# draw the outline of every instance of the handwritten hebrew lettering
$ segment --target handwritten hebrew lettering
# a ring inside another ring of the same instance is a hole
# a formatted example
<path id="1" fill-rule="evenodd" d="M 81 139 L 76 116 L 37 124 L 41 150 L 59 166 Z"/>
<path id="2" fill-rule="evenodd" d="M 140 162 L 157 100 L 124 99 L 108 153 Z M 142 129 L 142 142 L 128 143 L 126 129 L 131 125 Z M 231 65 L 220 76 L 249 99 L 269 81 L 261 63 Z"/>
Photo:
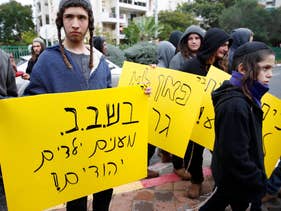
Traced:
<path id="1" fill-rule="evenodd" d="M 45 160 L 50 161 L 54 158 L 54 155 L 52 151 L 48 150 L 43 150 L 45 151 L 41 152 L 42 158 L 41 163 L 38 168 L 33 171 L 36 172 L 37 172 L 43 165 L 45 161 Z"/>
<path id="2" fill-rule="evenodd" d="M 181 81 L 175 79 L 171 76 L 158 75 L 158 84 L 154 98 L 155 101 L 157 102 L 160 96 L 161 97 L 166 98 L 171 101 L 176 103 L 182 106 L 185 106 L 191 94 L 191 87 L 187 84 Z"/>
<path id="3" fill-rule="evenodd" d="M 277 109 L 273 109 L 273 116 L 275 116 L 277 120 L 278 116 L 279 117 L 281 117 L 281 113 L 279 113 L 278 113 Z M 281 131 L 281 121 L 276 121 L 276 123 L 279 123 L 279 126 L 276 125 L 274 126 L 277 131 Z M 279 116 L 277 115 L 279 114 Z M 281 118 L 278 118 L 280 119 L 281 119 Z"/>
<path id="4" fill-rule="evenodd" d="M 149 82 L 150 80 L 148 76 L 149 69 L 146 67 L 142 73 L 141 75 L 138 75 L 136 71 L 133 71 L 129 84 L 130 85 L 135 85 L 146 82 Z"/>
<path id="5" fill-rule="evenodd" d="M 116 107 L 116 111 L 115 109 L 115 105 L 113 103 L 111 106 L 108 104 L 106 105 L 107 117 L 108 123 L 107 121 L 107 126 L 110 126 L 119 122 L 120 116 L 120 104 L 118 103 Z M 114 121 L 113 119 L 111 123 L 111 118 L 112 120 L 115 116 L 115 120 Z M 110 110 L 111 107 L 111 112 Z"/>
<path id="6" fill-rule="evenodd" d="M 125 147 L 129 148 L 130 147 L 134 147 L 135 142 L 136 138 L 136 132 L 134 132 L 133 135 L 130 135 L 118 137 L 110 137 L 109 140 L 100 139 L 96 141 L 93 147 L 92 153 L 89 156 L 89 158 L 93 157 L 98 151 L 110 152 L 117 148 L 121 148 Z"/>
<path id="7" fill-rule="evenodd" d="M 79 183 L 79 177 L 86 173 L 89 174 L 94 175 L 96 178 L 108 176 L 113 176 L 117 174 L 118 170 L 118 164 L 120 168 L 124 163 L 124 159 L 120 159 L 120 162 L 116 162 L 110 161 L 106 163 L 102 163 L 99 167 L 99 165 L 91 165 L 86 168 L 82 168 L 82 171 L 61 173 L 52 172 L 50 173 L 52 178 L 55 189 L 59 192 L 65 191 L 64 190 L 68 187 L 66 186 L 75 185 Z"/>
<path id="8" fill-rule="evenodd" d="M 207 81 L 206 77 L 201 76 L 197 75 L 196 77 L 198 82 L 203 85 L 206 85 L 206 79 Z"/>
<path id="9" fill-rule="evenodd" d="M 203 105 L 202 107 L 201 105 L 198 119 L 196 122 L 198 125 L 200 123 L 200 119 L 203 113 L 204 109 Z"/>
<path id="10" fill-rule="evenodd" d="M 263 120 L 264 120 L 270 111 L 270 105 L 266 103 L 263 103 L 262 105 L 262 109 L 264 113 L 263 114 Z"/>
<path id="11" fill-rule="evenodd" d="M 214 118 L 210 119 L 209 117 L 205 117 L 208 119 L 204 122 L 204 127 L 208 129 L 210 129 L 214 128 L 213 125 L 215 119 Z"/>
<path id="12" fill-rule="evenodd" d="M 94 124 L 90 125 L 89 124 L 86 128 L 86 130 L 94 129 L 95 128 L 99 128 L 103 126 L 100 124 L 98 124 L 98 117 L 99 113 L 98 108 L 97 108 L 93 106 L 88 106 L 87 109 L 90 110 L 94 111 Z"/>
<path id="13" fill-rule="evenodd" d="M 62 192 L 66 188 L 68 184 L 73 185 L 78 183 L 79 179 L 77 174 L 73 172 L 69 172 L 65 174 L 62 180 L 63 180 L 64 185 L 62 186 L 60 186 L 60 184 L 57 173 L 53 172 L 51 174 L 53 177 L 54 183 L 57 191 Z"/>
<path id="14" fill-rule="evenodd" d="M 132 124 L 140 122 L 137 120 L 133 120 L 133 107 L 132 103 L 128 102 L 123 102 L 124 105 L 128 105 L 127 108 L 128 108 L 128 112 L 125 113 L 129 114 L 129 116 L 128 121 L 125 121 L 121 123 L 125 125 L 128 124 Z"/>
<path id="15" fill-rule="evenodd" d="M 71 133 L 76 131 L 79 130 L 77 123 L 77 113 L 75 108 L 65 108 L 63 109 L 67 112 L 69 112 L 73 113 L 74 117 L 74 126 L 73 128 L 66 131 L 64 132 L 67 133 Z M 63 135 L 63 133 L 60 134 Z"/>
<path id="16" fill-rule="evenodd" d="M 211 93 L 213 91 L 221 85 L 221 83 L 216 83 L 218 82 L 214 79 L 210 78 L 208 81 L 208 82 L 204 90 L 206 92 Z"/>
<path id="17" fill-rule="evenodd" d="M 2 172 L 5 177 L 5 192 L 9 210 L 34 211 L 43 210 L 86 195 L 141 179 L 146 177 L 147 171 L 147 165 L 146 161 L 147 153 L 148 127 L 148 97 L 138 86 L 128 87 L 52 94 L 9 99 L 0 101 L 0 115 L 2 120 L 0 124 L 1 135 L 0 140 L 1 166 Z M 16 134 L 9 126 L 13 122 L 17 122 L 18 129 Z M 21 198 L 18 197 L 15 187 L 21 190 Z M 36 123 L 36 127 L 29 126 Z M 21 172 L 20 178 L 17 172 Z M 135 169 L 129 172 L 128 169 Z M 2 140 L 12 140 L 7 142 Z"/>
<path id="18" fill-rule="evenodd" d="M 155 108 L 153 108 L 153 111 L 155 111 L 157 115 L 157 119 L 155 129 L 154 129 L 157 133 L 162 134 L 160 133 L 164 133 L 166 137 L 168 136 L 168 132 L 170 127 L 171 121 L 171 117 L 167 114 L 165 114 L 161 119 L 161 113 Z M 167 125 L 163 127 L 165 128 L 161 128 L 160 130 L 160 122 L 164 122 L 167 123 L 163 125 Z M 166 133 L 163 132 L 167 131 L 166 132 Z"/>

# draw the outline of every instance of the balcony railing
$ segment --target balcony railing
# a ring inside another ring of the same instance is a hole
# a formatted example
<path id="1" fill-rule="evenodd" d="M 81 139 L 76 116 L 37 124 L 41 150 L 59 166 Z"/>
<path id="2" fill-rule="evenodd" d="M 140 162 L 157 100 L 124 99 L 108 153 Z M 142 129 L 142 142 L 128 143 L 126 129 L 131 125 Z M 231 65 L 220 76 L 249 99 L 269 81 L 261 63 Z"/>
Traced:
<path id="1" fill-rule="evenodd" d="M 120 3 L 126 3 L 127 4 L 139 6 L 146 7 L 146 1 L 140 1 L 126 0 L 119 0 Z"/>
<path id="2" fill-rule="evenodd" d="M 115 23 L 117 22 L 117 18 L 115 13 L 113 13 L 103 12 L 102 15 L 102 22 Z M 119 17 L 119 23 L 126 24 L 127 22 L 126 14 L 120 14 Z"/>

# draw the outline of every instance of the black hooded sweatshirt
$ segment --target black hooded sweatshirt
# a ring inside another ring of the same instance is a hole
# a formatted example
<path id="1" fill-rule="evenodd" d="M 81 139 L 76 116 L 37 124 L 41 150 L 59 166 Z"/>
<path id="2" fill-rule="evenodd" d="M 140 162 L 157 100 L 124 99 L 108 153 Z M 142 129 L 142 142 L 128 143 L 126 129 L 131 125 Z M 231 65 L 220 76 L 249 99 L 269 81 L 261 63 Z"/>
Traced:
<path id="1" fill-rule="evenodd" d="M 216 135 L 213 154 L 211 167 L 216 186 L 222 190 L 230 199 L 243 199 L 252 200 L 257 199 L 263 196 L 265 192 L 266 176 L 264 172 L 264 157 L 262 139 L 262 125 L 263 113 L 261 109 L 257 104 L 245 97 L 240 88 L 232 85 L 229 81 L 224 81 L 221 87 L 216 90 L 212 93 L 212 98 L 215 111 L 215 133 Z"/>
<path id="2" fill-rule="evenodd" d="M 205 63 L 210 58 L 213 53 L 217 51 L 218 48 L 228 41 L 229 41 L 231 45 L 231 39 L 229 35 L 225 32 L 222 30 L 218 28 L 212 28 L 207 31 L 207 32 L 204 37 L 203 42 L 196 57 L 192 58 L 184 63 L 182 71 L 186 72 L 200 75 L 205 76 L 207 75 L 207 72 L 210 66 L 211 65 Z M 220 68 L 217 62 L 217 60 L 213 65 L 219 68 Z"/>

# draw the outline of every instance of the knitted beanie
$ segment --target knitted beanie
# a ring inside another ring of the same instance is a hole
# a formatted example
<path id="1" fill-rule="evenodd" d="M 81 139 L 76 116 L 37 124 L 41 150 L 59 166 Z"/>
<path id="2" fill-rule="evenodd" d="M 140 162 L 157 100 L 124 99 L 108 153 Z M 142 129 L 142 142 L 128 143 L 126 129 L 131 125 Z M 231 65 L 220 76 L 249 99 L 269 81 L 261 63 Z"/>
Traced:
<path id="1" fill-rule="evenodd" d="M 244 44 L 237 48 L 237 49 L 234 54 L 234 58 L 241 57 L 254 52 L 261 50 L 270 49 L 270 47 L 268 47 L 265 43 L 257 41 L 252 41 L 254 42 L 248 42 Z"/>
<path id="2" fill-rule="evenodd" d="M 44 39 L 42 39 L 39 37 L 33 39 L 33 43 L 36 42 L 40 43 L 42 45 L 40 46 L 45 46 L 45 44 L 43 40 Z"/>

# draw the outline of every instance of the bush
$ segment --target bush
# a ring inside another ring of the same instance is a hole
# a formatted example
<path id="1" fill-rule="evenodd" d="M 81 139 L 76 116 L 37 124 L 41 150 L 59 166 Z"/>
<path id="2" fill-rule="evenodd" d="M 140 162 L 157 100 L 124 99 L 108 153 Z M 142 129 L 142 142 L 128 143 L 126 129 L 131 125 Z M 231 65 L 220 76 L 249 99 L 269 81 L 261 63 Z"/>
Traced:
<path id="1" fill-rule="evenodd" d="M 107 59 L 109 60 L 120 67 L 122 67 L 123 63 L 124 63 L 125 57 L 124 52 L 117 47 L 113 45 L 109 44 L 107 44 Z"/>
<path id="2" fill-rule="evenodd" d="M 126 59 L 126 60 L 142 64 L 156 64 L 157 62 L 157 45 L 151 42 L 140 42 L 136 44 L 125 50 L 124 51 Z"/>

